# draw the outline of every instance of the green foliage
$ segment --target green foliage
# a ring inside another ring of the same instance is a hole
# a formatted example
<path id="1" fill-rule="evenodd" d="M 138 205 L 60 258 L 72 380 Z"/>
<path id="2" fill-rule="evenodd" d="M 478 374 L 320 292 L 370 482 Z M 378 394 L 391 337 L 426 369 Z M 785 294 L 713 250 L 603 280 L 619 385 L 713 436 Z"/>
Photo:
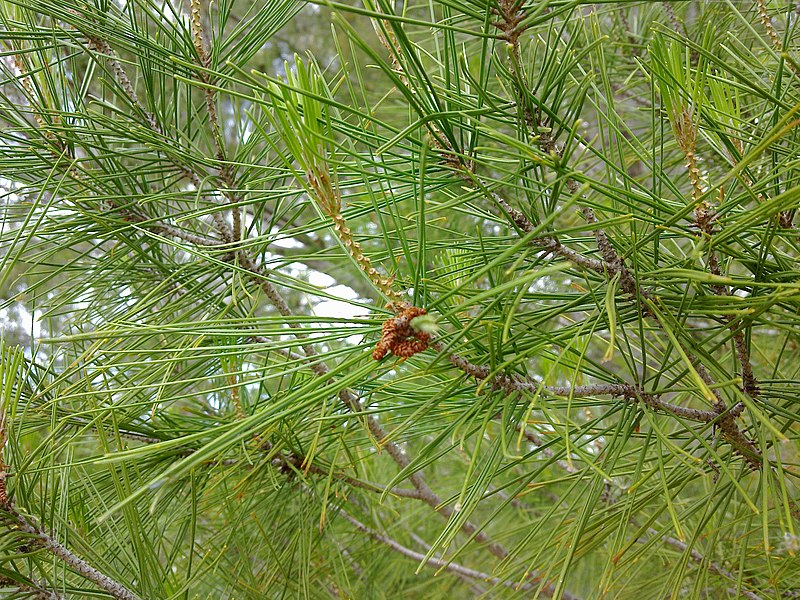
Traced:
<path id="1" fill-rule="evenodd" d="M 0 210 L 0 318 L 30 314 L 31 335 L 6 333 L 0 349 L 0 584 L 6 597 L 227 598 L 348 597 L 781 598 L 800 591 L 800 433 L 796 392 L 800 378 L 800 242 L 794 216 L 800 203 L 799 15 L 788 2 L 608 2 L 485 0 L 420 2 L 180 1 L 8 0 L 0 6 Z M 379 361 L 371 356 L 379 341 L 393 352 Z"/>

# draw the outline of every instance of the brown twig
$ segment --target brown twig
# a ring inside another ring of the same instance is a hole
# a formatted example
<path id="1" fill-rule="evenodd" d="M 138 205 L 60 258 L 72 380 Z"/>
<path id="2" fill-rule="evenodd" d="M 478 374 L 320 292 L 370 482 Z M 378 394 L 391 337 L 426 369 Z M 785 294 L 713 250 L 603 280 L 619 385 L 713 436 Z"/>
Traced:
<path id="1" fill-rule="evenodd" d="M 762 468 L 761 454 L 752 441 L 748 439 L 740 429 L 735 421 L 736 412 L 728 408 L 719 392 L 715 387 L 715 382 L 704 366 L 695 359 L 693 366 L 698 374 L 711 391 L 714 398 L 712 406 L 718 417 L 716 422 L 724 438 L 730 443 L 733 448 L 755 471 Z"/>
<path id="2" fill-rule="evenodd" d="M 671 109 L 668 116 L 677 143 L 685 156 L 688 175 L 691 185 L 691 195 L 694 212 L 694 228 L 711 239 L 714 233 L 716 213 L 711 203 L 706 200 L 696 153 L 696 144 L 699 127 L 694 109 L 682 102 Z M 716 422 L 723 437 L 733 448 L 754 469 L 762 468 L 761 453 L 739 428 L 721 395 L 715 387 L 715 382 L 699 359 L 683 345 L 677 342 L 699 376 L 712 392 L 711 400 L 714 411 L 718 416 Z M 732 327 L 734 342 L 737 347 L 737 357 L 742 365 L 743 379 L 750 395 L 758 395 L 758 387 L 749 360 L 741 333 Z M 713 275 L 721 275 L 719 260 L 715 251 L 711 249 L 709 253 L 708 266 Z M 721 286 L 713 286 L 712 291 L 718 294 L 727 294 L 727 289 Z M 656 316 L 655 303 L 648 298 L 651 316 Z M 662 331 L 667 329 L 659 317 L 655 319 Z"/>
<path id="3" fill-rule="evenodd" d="M 176 238 L 194 245 L 210 247 L 222 245 L 218 240 L 213 239 L 179 229 L 163 221 L 151 219 L 128 207 L 122 206 L 115 202 L 106 200 L 111 209 L 118 211 L 124 220 L 143 225 L 151 232 Z M 108 43 L 101 39 L 94 37 L 88 37 L 88 48 L 105 56 L 118 83 L 133 104 L 140 112 L 150 129 L 157 133 L 162 133 L 155 116 L 146 109 L 140 101 L 131 82 Z M 177 165 L 181 171 L 198 189 L 202 188 L 202 183 L 196 173 L 189 170 L 181 165 Z M 81 174 L 73 168 L 70 173 L 75 179 L 82 179 Z M 39 127 L 45 128 L 45 122 L 38 118 Z M 221 218 L 217 213 L 214 218 Z M 26 76 L 23 81 L 29 81 Z M 75 158 L 70 154 L 70 158 Z"/>
<path id="4" fill-rule="evenodd" d="M 212 60 L 205 37 L 202 20 L 200 0 L 189 0 L 190 6 L 190 19 L 193 41 L 202 70 L 197 73 L 201 82 L 208 85 L 203 86 L 203 90 L 209 122 L 212 130 L 212 137 L 216 153 L 216 157 L 220 164 L 219 175 L 227 187 L 227 191 L 223 193 L 231 205 L 233 227 L 231 232 L 229 241 L 237 243 L 241 240 L 241 213 L 237 203 L 241 200 L 233 191 L 236 187 L 230 165 L 227 161 L 225 146 L 219 123 L 217 102 L 215 89 L 211 85 L 211 80 L 206 70 L 210 69 Z"/>
<path id="5" fill-rule="evenodd" d="M 569 386 L 546 386 L 534 379 L 516 375 L 494 374 L 488 383 L 493 389 L 502 389 L 508 393 L 523 391 L 532 392 L 544 392 L 551 395 L 571 398 L 606 395 L 623 398 L 627 401 L 639 401 L 653 409 L 661 411 L 696 422 L 709 423 L 719 418 L 719 414 L 715 411 L 686 408 L 663 400 L 659 397 L 629 384 L 598 384 L 568 387 Z M 447 358 L 453 365 L 474 378 L 483 381 L 489 379 L 491 372 L 490 367 L 475 365 L 456 353 L 448 353 Z M 430 345 L 435 351 L 444 352 L 444 346 L 438 341 Z"/>
<path id="6" fill-rule="evenodd" d="M 698 128 L 693 110 L 684 106 L 669 115 L 676 141 L 686 157 L 686 166 L 692 190 L 691 196 L 694 207 L 694 227 L 698 233 L 711 242 L 716 232 L 717 215 L 715 207 L 708 200 L 704 199 L 704 192 L 696 151 L 696 144 Z M 743 389 L 752 397 L 756 397 L 759 392 L 758 383 L 754 375 L 743 333 L 734 325 L 732 317 L 724 317 L 732 334 L 738 360 L 742 369 Z M 707 257 L 707 263 L 710 274 L 722 276 L 719 258 L 715 250 L 710 246 Z M 713 284 L 709 287 L 715 295 L 730 295 L 727 286 Z M 724 189 L 720 187 L 718 200 L 720 204 L 724 197 Z"/>
<path id="7" fill-rule="evenodd" d="M 521 0 L 499 0 L 497 7 L 491 11 L 499 18 L 491 24 L 501 32 L 501 38 L 505 40 L 509 55 L 509 71 L 516 84 L 514 88 L 517 93 L 517 105 L 528 128 L 534 135 L 539 134 L 539 128 L 547 123 L 541 123 L 534 115 L 534 111 L 531 107 L 523 90 L 527 90 L 528 86 L 522 65 L 520 43 L 520 38 L 526 28 L 523 23 L 526 16 L 526 11 Z"/>
<path id="8" fill-rule="evenodd" d="M 289 454 L 277 452 L 272 460 L 272 465 L 283 472 L 294 471 L 319 475 L 325 478 L 331 476 L 330 472 L 318 466 L 308 462 L 307 458 L 294 453 Z M 358 479 L 342 473 L 334 473 L 333 478 L 354 487 L 377 493 L 393 495 L 399 497 L 417 499 L 421 498 L 418 490 L 395 487 L 389 488 L 379 484 Z M 267 441 L 261 444 L 261 449 L 268 452 L 272 450 L 272 444 Z"/>
<path id="9" fill-rule="evenodd" d="M 537 144 L 543 152 L 562 158 L 564 149 L 557 144 L 549 129 L 549 121 L 538 115 L 539 111 L 532 110 L 527 100 L 525 74 L 522 68 L 520 37 L 525 29 L 523 24 L 526 14 L 523 3 L 515 0 L 501 0 L 495 12 L 500 18 L 493 24 L 501 31 L 510 51 L 509 61 L 518 106 L 521 110 L 526 128 L 532 133 Z M 620 256 L 614 249 L 605 232 L 596 226 L 593 231 L 603 262 L 596 261 L 590 262 L 585 261 L 583 256 L 573 251 L 561 255 L 576 264 L 575 259 L 580 260 L 588 269 L 588 263 L 593 265 L 592 271 L 613 276 L 619 274 L 621 286 L 625 293 L 635 298 L 647 293 L 639 288 Z M 498 203 L 520 229 L 528 233 L 534 230 L 533 224 L 521 213 L 504 201 Z M 535 245 L 551 244 L 557 249 L 563 248 L 556 238 L 546 235 L 539 241 L 533 241 Z M 589 224 L 598 224 L 592 209 L 585 206 L 581 210 Z M 578 193 L 580 188 L 574 178 L 567 178 L 565 185 L 573 195 Z M 468 180 L 475 179 L 471 172 L 462 172 L 462 177 Z"/>
<path id="10" fill-rule="evenodd" d="M 753 398 L 757 398 L 760 392 L 758 381 L 754 373 L 750 359 L 750 355 L 743 331 L 738 327 L 731 316 L 725 315 L 721 318 L 726 322 L 731 333 L 737 360 L 741 368 L 742 376 L 742 389 Z M 711 242 L 717 232 L 715 228 L 716 218 L 716 212 L 708 203 L 704 203 L 695 210 L 695 228 Z M 709 272 L 713 275 L 721 277 L 723 276 L 718 255 L 713 248 L 709 248 L 707 256 L 707 264 Z M 715 295 L 728 296 L 731 292 L 727 286 L 716 284 L 711 284 L 710 289 Z M 724 192 L 720 188 L 720 201 Z"/>
<path id="11" fill-rule="evenodd" d="M 551 584 L 541 588 L 529 582 L 516 583 L 502 580 L 489 574 L 474 570 L 452 562 L 433 557 L 426 559 L 425 555 L 417 552 L 400 544 L 391 538 L 368 527 L 341 509 L 338 513 L 358 530 L 402 555 L 427 565 L 455 573 L 471 579 L 489 582 L 494 585 L 503 585 L 512 589 L 533 592 L 537 591 L 549 597 L 553 595 L 555 589 Z M 567 592 L 562 592 L 560 597 L 566 600 L 578 600 L 577 597 Z"/>
<path id="12" fill-rule="evenodd" d="M 671 2 L 665 1 L 661 3 L 661 4 L 670 21 L 671 26 L 675 32 L 687 38 L 687 32 L 683 24 L 678 19 L 675 13 Z"/>
<path id="13" fill-rule="evenodd" d="M 108 42 L 97 37 L 88 37 L 88 48 L 105 56 L 117 82 L 131 101 L 134 106 L 141 112 L 150 128 L 155 131 L 161 131 L 155 116 L 147 110 L 145 106 L 140 101 L 133 85 Z"/>
<path id="14" fill-rule="evenodd" d="M 38 582 L 30 579 L 30 583 L 21 582 L 5 576 L 0 576 L 0 587 L 13 587 L 20 591 L 27 598 L 31 598 L 34 600 L 65 600 L 64 596 L 48 589 L 43 582 Z"/>
<path id="15" fill-rule="evenodd" d="M 532 239 L 531 243 L 578 266 L 597 273 L 615 275 L 620 272 L 622 284 L 627 293 L 637 292 L 646 295 L 645 290 L 635 290 L 632 284 L 633 278 L 628 273 L 623 261 L 615 252 L 612 260 L 600 261 L 583 255 L 565 246 L 556 237 L 545 234 Z M 500 18 L 492 24 L 500 30 L 510 49 L 512 74 L 516 73 L 524 79 L 524 73 L 520 70 L 521 66 L 520 39 L 526 28 L 522 23 L 526 15 L 523 3 L 516 0 L 501 0 L 493 13 Z M 533 232 L 535 227 L 526 216 L 512 206 L 501 196 L 475 177 L 472 165 L 454 158 L 456 154 L 451 147 L 442 147 L 446 163 L 452 165 L 466 182 L 487 192 L 516 226 L 525 233 Z M 517 103 L 522 107 L 523 117 L 528 128 L 537 135 L 538 143 L 545 152 L 559 151 L 552 137 L 547 133 L 540 133 L 539 129 L 546 124 L 537 121 L 522 92 L 522 88 L 518 87 Z M 401 81 L 408 81 L 399 60 L 394 56 L 400 52 L 394 44 L 389 43 L 384 36 L 380 39 L 389 52 L 395 67 L 403 76 Z M 595 229 L 595 236 L 601 238 L 602 250 L 613 249 L 604 232 Z M 571 192 L 578 192 L 578 186 L 574 180 L 569 179 L 567 185 Z M 435 135 L 438 131 L 430 131 Z M 611 254 L 607 254 L 607 258 L 611 258 Z"/>

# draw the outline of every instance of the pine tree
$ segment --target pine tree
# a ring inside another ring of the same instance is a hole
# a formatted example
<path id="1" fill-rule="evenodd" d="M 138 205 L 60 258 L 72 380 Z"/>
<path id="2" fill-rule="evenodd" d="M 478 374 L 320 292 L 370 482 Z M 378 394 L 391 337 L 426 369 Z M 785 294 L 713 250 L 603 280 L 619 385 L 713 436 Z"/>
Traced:
<path id="1" fill-rule="evenodd" d="M 800 4 L 785 2 L 615 2 L 472 0 L 334 2 L 203 0 L 5 0 L 0 7 L 0 182 L 3 192 L 0 244 L 0 317 L 30 314 L 31 332 L 8 328 L 0 347 L 0 592 L 9 598 L 463 598 L 789 598 L 800 596 L 800 432 L 796 394 L 800 383 L 800 242 L 794 216 L 800 202 Z"/>

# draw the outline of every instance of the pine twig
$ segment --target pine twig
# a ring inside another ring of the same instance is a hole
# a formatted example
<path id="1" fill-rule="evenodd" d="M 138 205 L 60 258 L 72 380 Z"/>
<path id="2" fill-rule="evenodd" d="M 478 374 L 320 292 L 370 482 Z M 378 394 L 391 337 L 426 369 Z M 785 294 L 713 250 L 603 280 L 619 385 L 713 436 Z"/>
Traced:
<path id="1" fill-rule="evenodd" d="M 342 473 L 335 473 L 333 478 L 346 483 L 352 487 L 383 494 L 385 493 L 399 497 L 421 499 L 419 491 L 415 489 L 408 489 L 396 487 L 388 488 L 380 484 L 361 480 Z M 272 462 L 273 466 L 282 471 L 310 472 L 323 477 L 329 477 L 330 473 L 324 469 L 308 462 L 308 458 L 295 454 L 277 453 Z M 268 451 L 273 447 L 268 441 L 261 445 L 263 450 Z"/>
<path id="2" fill-rule="evenodd" d="M 232 192 L 236 188 L 230 166 L 227 161 L 225 146 L 219 122 L 216 92 L 210 85 L 204 85 L 203 90 L 207 112 L 212 131 L 212 137 L 216 153 L 216 158 L 220 162 L 219 175 L 229 190 L 223 193 L 231 205 L 233 227 L 229 242 L 239 243 L 241 239 L 241 212 L 237 204 L 241 200 Z M 206 70 L 211 67 L 211 57 L 205 37 L 201 12 L 200 0 L 189 0 L 190 6 L 190 18 L 191 30 L 194 44 L 202 69 L 199 73 L 200 81 L 205 84 L 211 84 L 210 78 Z"/>
<path id="3" fill-rule="evenodd" d="M 487 591 L 477 584 L 475 580 L 457 572 L 453 572 L 456 576 L 470 586 L 470 592 L 476 597 L 484 597 Z M 408 531 L 408 536 L 419 546 L 425 550 L 426 552 L 431 550 L 432 546 L 419 536 L 412 531 Z M 436 559 L 441 559 L 441 553 L 435 553 L 431 556 Z"/>
<path id="4" fill-rule="evenodd" d="M 7 492 L 6 485 L 8 474 L 0 453 L 0 463 L 3 469 L 0 473 L 0 511 L 5 514 L 0 517 L 3 523 L 12 529 L 29 535 L 32 539 L 32 543 L 43 548 L 57 558 L 67 567 L 95 584 L 119 600 L 141 600 L 138 596 L 123 585 L 110 577 L 104 574 L 70 551 L 49 534 L 45 532 L 41 526 L 32 519 L 21 514 L 14 506 L 12 501 Z M 5 430 L 3 430 L 2 446 L 5 446 Z M 52 599 L 52 595 L 43 597 Z"/>
<path id="5" fill-rule="evenodd" d="M 685 37 L 688 35 L 686 29 L 682 23 L 678 19 L 675 13 L 671 2 L 663 1 L 661 4 L 670 21 L 671 26 L 675 32 Z"/>
<path id="6" fill-rule="evenodd" d="M 366 420 L 368 429 L 372 435 L 385 449 L 400 469 L 404 469 L 411 464 L 411 457 L 396 443 L 390 439 L 386 431 L 374 415 L 367 415 Z M 410 474 L 407 478 L 419 494 L 419 499 L 426 503 L 445 519 L 449 519 L 455 512 L 453 507 L 444 503 L 442 498 L 433 491 L 427 483 L 421 473 L 417 471 Z M 501 560 L 507 557 L 509 553 L 502 545 L 492 540 L 489 535 L 482 531 L 470 521 L 465 521 L 461 526 L 462 531 L 466 534 L 474 537 L 475 541 L 484 545 L 489 552 Z M 339 397 L 348 408 L 355 414 L 363 413 L 363 409 L 357 397 L 350 390 L 346 389 L 339 392 Z"/>
<path id="7" fill-rule="evenodd" d="M 751 398 L 756 398 L 760 394 L 759 384 L 750 361 L 750 353 L 746 343 L 743 331 L 737 327 L 732 317 L 726 315 L 721 318 L 726 322 L 731 333 L 737 360 L 741 368 L 742 378 L 742 388 Z M 714 226 L 716 221 L 716 213 L 710 205 L 705 203 L 695 211 L 695 226 L 698 230 L 710 243 L 717 232 Z M 718 255 L 713 248 L 709 248 L 707 256 L 707 265 L 709 272 L 713 275 L 721 277 L 723 276 Z M 731 295 L 728 286 L 713 284 L 709 288 L 715 295 L 722 296 Z M 720 188 L 720 202 L 723 192 Z"/>
<path id="8" fill-rule="evenodd" d="M 691 195 L 694 208 L 694 225 L 702 233 L 711 238 L 714 233 L 715 209 L 707 200 L 703 199 L 704 193 L 696 152 L 696 142 L 698 131 L 694 110 L 684 105 L 672 108 L 669 116 L 675 138 L 686 159 L 686 166 L 692 190 Z M 715 389 L 715 381 L 697 358 L 685 346 L 681 345 L 684 354 L 688 357 L 700 377 L 712 391 L 713 397 L 712 407 L 718 416 L 717 422 L 724 437 L 752 468 L 760 469 L 762 465 L 760 460 L 761 454 L 755 446 L 740 430 L 718 390 Z M 743 379 L 750 395 L 758 395 L 758 388 L 749 360 L 741 333 L 733 330 L 734 340 L 738 335 L 739 341 L 734 341 L 743 372 Z M 721 270 L 716 252 L 712 249 L 709 253 L 708 265 L 712 274 L 721 275 Z M 661 329 L 666 330 L 665 326 L 657 316 L 654 303 L 648 299 L 652 313 Z M 727 289 L 720 286 L 716 286 L 711 289 L 717 294 L 727 293 Z"/>
<path id="9" fill-rule="evenodd" d="M 658 396 L 629 384 L 596 384 L 570 387 L 566 386 L 546 386 L 534 379 L 520 376 L 510 376 L 506 374 L 492 375 L 488 385 L 496 389 L 502 389 L 508 393 L 523 391 L 532 392 L 543 392 L 556 396 L 570 397 L 574 398 L 579 397 L 607 395 L 614 397 L 620 397 L 628 401 L 640 401 L 654 410 L 660 410 L 688 420 L 705 423 L 712 422 L 719 418 L 717 411 L 709 411 L 687 408 L 664 401 Z M 475 365 L 456 353 L 447 354 L 448 360 L 456 367 L 472 377 L 482 381 L 489 379 L 491 372 L 490 367 Z M 430 346 L 438 352 L 443 352 L 444 346 L 437 342 Z"/>
<path id="10" fill-rule="evenodd" d="M 98 37 L 88 37 L 88 48 L 105 56 L 117 82 L 133 104 L 141 113 L 144 117 L 148 125 L 152 130 L 160 132 L 161 130 L 155 117 L 140 101 L 133 85 L 108 42 Z"/>
<path id="11" fill-rule="evenodd" d="M 28 583 L 18 581 L 8 577 L 0 576 L 0 587 L 13 587 L 17 589 L 22 593 L 26 594 L 26 597 L 36 600 L 65 600 L 64 596 L 48 589 L 44 582 L 39 582 L 32 580 Z"/>
<path id="12" fill-rule="evenodd" d="M 89 49 L 94 50 L 106 57 L 114 77 L 133 105 L 139 110 L 147 125 L 155 133 L 164 134 L 154 115 L 148 111 L 140 101 L 133 85 L 108 42 L 98 37 L 88 37 Z M 224 162 L 224 150 L 219 129 L 214 93 L 207 87 L 203 88 L 213 132 L 213 136 L 218 160 Z M 194 8 L 192 10 L 192 26 L 195 43 L 200 45 L 201 57 L 201 62 L 208 62 L 209 58 L 203 43 L 201 24 L 195 22 Z M 190 181 L 200 191 L 203 187 L 203 179 L 192 169 L 180 164 L 175 164 L 183 176 Z M 241 216 L 237 205 L 232 208 L 234 229 L 224 241 L 230 243 L 240 240 L 235 234 L 240 230 L 241 222 Z M 228 193 L 223 195 L 234 205 L 239 199 L 232 196 L 230 191 L 234 186 L 230 178 L 230 171 L 224 163 L 220 170 L 220 174 L 228 187 Z M 224 220 L 219 212 L 215 212 L 212 217 L 217 225 L 224 224 Z M 204 72 L 201 76 L 202 81 L 207 82 Z M 199 19 L 199 11 L 196 18 Z"/>
<path id="13" fill-rule="evenodd" d="M 516 583 L 507 581 L 503 581 L 489 574 L 474 570 L 453 562 L 443 560 L 433 557 L 426 559 L 425 555 L 417 552 L 400 544 L 391 538 L 368 527 L 341 509 L 339 509 L 339 514 L 361 532 L 402 555 L 427 565 L 455 573 L 471 579 L 489 582 L 495 585 L 503 585 L 512 589 L 536 592 L 538 587 L 529 582 Z M 555 590 L 551 584 L 538 591 L 548 597 L 552 596 Z M 567 592 L 562 592 L 561 598 L 565 600 L 578 600 L 577 597 Z"/>

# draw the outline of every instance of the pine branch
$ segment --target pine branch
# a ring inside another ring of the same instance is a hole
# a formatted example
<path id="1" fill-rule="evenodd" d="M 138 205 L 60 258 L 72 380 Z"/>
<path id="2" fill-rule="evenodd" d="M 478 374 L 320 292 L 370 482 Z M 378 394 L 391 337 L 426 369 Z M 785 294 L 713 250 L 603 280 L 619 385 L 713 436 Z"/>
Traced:
<path id="1" fill-rule="evenodd" d="M 282 472 L 291 471 L 316 474 L 324 478 L 331 476 L 330 472 L 312 463 L 308 462 L 308 458 L 295 453 L 287 454 L 283 452 L 277 452 L 271 463 Z M 332 477 L 338 481 L 343 482 L 353 487 L 382 494 L 388 494 L 398 497 L 417 499 L 422 499 L 418 490 L 414 490 L 396 487 L 391 488 L 378 484 L 358 479 L 342 473 L 334 472 Z M 272 443 L 265 442 L 261 445 L 261 449 L 268 452 L 272 449 Z"/>
<path id="2" fill-rule="evenodd" d="M 722 435 L 753 469 L 761 469 L 761 454 L 752 442 L 742 433 L 719 393 L 715 389 L 715 383 L 708 372 L 684 345 L 681 350 L 688 356 L 710 388 L 714 391 L 715 402 L 714 409 Z M 639 300 L 642 316 L 656 316 L 653 303 L 654 297 L 642 289 L 617 252 L 613 247 L 605 232 L 597 226 L 594 230 L 597 245 L 603 259 L 603 270 L 608 278 L 619 275 L 622 289 L 627 294 Z M 533 113 L 528 107 L 525 90 L 521 86 L 524 81 L 524 74 L 518 74 L 513 80 L 517 94 L 517 101 L 522 104 L 525 124 L 536 136 L 537 142 L 543 151 L 561 156 L 563 152 L 548 132 L 540 133 L 541 124 L 534 118 Z M 689 161 L 690 172 L 693 176 L 693 194 L 697 195 L 699 187 L 696 164 L 694 160 L 694 137 L 689 135 L 695 130 L 687 120 L 689 116 L 685 113 L 682 120 L 672 123 L 685 135 L 680 135 L 676 129 L 676 136 Z M 516 23 L 522 22 L 517 14 L 510 16 L 507 12 L 501 14 L 505 28 L 513 31 L 513 35 L 506 34 L 511 50 L 511 61 L 521 65 L 519 43 L 519 36 L 514 28 Z M 533 225 L 520 213 L 507 204 L 506 212 L 513 215 L 514 222 L 521 221 L 520 229 L 527 232 L 533 231 Z M 589 224 L 597 224 L 593 209 L 583 206 L 582 211 Z M 574 195 L 579 189 L 573 180 L 567 187 Z M 664 324 L 656 317 L 656 323 L 664 330 Z M 473 177 L 462 169 L 462 176 Z"/>
<path id="3" fill-rule="evenodd" d="M 661 3 L 661 4 L 670 21 L 671 26 L 675 32 L 685 37 L 689 37 L 688 36 L 685 26 L 678 19 L 675 13 L 671 2 L 665 1 Z"/>
<path id="4" fill-rule="evenodd" d="M 294 314 L 278 291 L 268 280 L 264 271 L 245 250 L 241 249 L 235 253 L 240 264 L 250 275 L 252 279 L 264 292 L 272 305 L 285 317 L 292 317 Z M 410 465 L 410 457 L 394 442 L 389 440 L 386 432 L 373 415 L 367 415 L 366 420 L 368 428 L 375 439 L 381 441 L 390 456 L 401 469 Z M 450 518 L 454 512 L 453 508 L 443 504 L 442 500 L 426 483 L 421 473 L 415 472 L 407 477 L 417 491 L 418 497 L 445 518 Z M 488 535 L 471 522 L 467 521 L 462 524 L 462 530 L 469 535 L 473 535 L 477 542 L 483 544 L 490 553 L 501 559 L 507 556 L 508 552 L 503 546 L 492 541 Z M 317 354 L 314 348 L 309 344 L 303 344 L 302 349 L 311 370 L 320 377 L 326 377 L 330 369 L 323 362 L 314 360 Z M 357 397 L 349 389 L 342 389 L 338 395 L 346 407 L 356 414 L 364 412 Z M 229 243 L 234 239 L 233 233 L 218 212 L 214 212 L 214 217 L 217 230 L 222 239 Z M 302 331 L 302 326 L 290 320 L 289 326 L 293 328 L 293 334 L 299 339 L 307 339 L 308 335 Z M 189 172 L 190 179 L 199 182 L 200 178 L 195 172 Z"/>
<path id="5" fill-rule="evenodd" d="M 33 543 L 43 548 L 57 558 L 67 567 L 95 584 L 119 600 L 142 600 L 137 595 L 120 583 L 99 571 L 73 553 L 43 530 L 39 524 L 18 512 L 7 500 L 2 509 L 6 514 L 5 519 L 6 525 L 11 526 L 16 530 L 27 534 L 33 538 Z"/>
<path id="6" fill-rule="evenodd" d="M 759 597 L 792 595 L 793 569 L 771 578 L 756 544 L 744 544 L 740 564 L 727 565 L 720 547 L 752 535 L 773 539 L 797 508 L 780 494 L 792 469 L 793 411 L 792 268 L 798 245 L 789 231 L 794 213 L 794 109 L 784 101 L 797 65 L 767 1 L 701 11 L 710 27 L 729 26 L 734 45 L 724 50 L 712 32 L 696 43 L 683 38 L 700 24 L 678 21 L 668 3 L 598 7 L 503 0 L 409 6 L 396 15 L 389 0 L 334 4 L 297 22 L 334 17 L 335 60 L 296 60 L 278 77 L 262 45 L 292 18 L 292 0 L 261 4 L 239 20 L 212 3 L 188 0 L 165 20 L 162 7 L 114 8 L 107 14 L 44 2 L 5 15 L 0 102 L 0 159 L 8 168 L 0 221 L 0 305 L 47 328 L 46 349 L 31 348 L 27 384 L 0 387 L 0 437 L 13 424 L 34 474 L 64 473 L 74 490 L 47 514 L 31 508 L 32 497 L 47 491 L 21 475 L 13 506 L 1 484 L 2 502 L 16 512 L 6 516 L 8 588 L 14 594 L 60 599 L 87 575 L 47 547 L 45 533 L 67 552 L 86 547 L 58 533 L 75 498 L 85 496 L 87 506 L 140 511 L 133 497 L 154 496 L 146 543 L 97 566 L 149 590 L 142 566 L 163 555 L 179 570 L 149 584 L 195 594 L 268 592 L 239 565 L 244 556 L 276 585 L 295 585 L 259 532 L 234 525 L 251 516 L 275 538 L 310 549 L 297 583 L 334 598 L 371 585 L 381 568 L 448 570 L 455 577 L 424 577 L 422 594 L 557 595 L 572 584 L 625 596 L 639 561 L 670 559 L 637 579 L 636 589 Z M 296 274 L 293 255 L 308 267 L 391 304 L 376 351 L 402 359 L 432 347 L 438 370 L 414 368 L 425 359 L 366 364 L 359 318 L 312 316 L 315 272 Z M 687 99 L 680 123 L 693 138 L 677 151 L 663 136 L 663 109 L 649 104 L 651 81 L 667 111 Z M 525 287 L 530 260 L 560 265 L 577 296 L 550 277 Z M 343 534 L 398 556 L 383 566 L 366 552 L 355 561 L 339 542 Z M 434 339 L 433 305 L 470 324 L 461 334 Z M 285 215 L 320 215 L 279 235 L 293 247 L 285 251 L 266 245 L 288 217 L 265 219 L 291 204 Z M 293 484 L 257 491 L 274 503 L 243 494 L 220 511 L 213 508 L 264 476 Z M 754 507 L 746 491 L 760 480 L 767 502 L 753 529 L 736 516 Z M 475 386 L 493 400 L 468 406 L 437 401 Z M 90 527 L 84 541 L 111 547 L 125 532 Z M 105 460 L 134 461 L 123 482 L 107 475 Z M 388 528 L 377 524 L 409 511 L 426 513 L 412 532 L 402 519 Z M 284 488 L 315 495 L 308 506 L 280 503 Z M 167 475 L 172 498 L 142 486 L 157 472 Z M 625 566 L 591 557 L 639 546 Z M 526 246 L 516 256 L 496 222 L 513 228 Z M 120 456 L 110 457 L 105 436 L 136 442 Z M 317 508 L 339 525 L 324 532 L 309 526 Z M 652 31 L 641 20 L 667 16 L 676 32 Z M 730 465 L 776 470 L 772 477 L 732 473 Z M 719 177 L 731 192 L 713 201 L 706 190 Z M 360 27 L 370 17 L 389 59 Z M 793 552 L 798 542 L 789 531 L 772 557 Z M 391 400 L 388 413 L 367 406 L 366 394 Z M 610 344 L 601 364 L 592 359 L 606 330 Z M 219 565 L 190 550 L 200 537 Z M 316 541 L 331 534 L 335 565 Z M 392 515 L 375 508 L 378 497 L 391 496 Z M 370 86 L 381 71 L 396 91 Z M 685 194 L 679 176 L 681 157 L 690 172 Z M 755 373 L 768 361 L 772 379 L 759 382 Z M 459 184 L 479 205 L 452 197 Z M 666 61 L 657 56 L 664 37 L 673 45 Z M 543 324 L 535 339 L 514 332 Z M 557 386 L 532 366 L 543 360 Z M 344 217 L 369 220 L 364 234 Z M 575 280 L 576 274 L 596 286 L 589 294 Z M 531 418 L 514 418 L 527 399 Z M 337 244 L 316 233 L 327 224 Z M 26 554 L 48 567 L 42 577 Z M 366 504 L 352 513 L 341 500 Z M 571 385 L 555 374 L 574 370 Z M 106 449 L 99 463 L 91 444 Z M 600 501 L 581 507 L 583 494 Z M 701 157 L 706 140 L 716 152 Z"/>
<path id="7" fill-rule="evenodd" d="M 760 392 L 759 384 L 750 361 L 750 353 L 745 340 L 744 332 L 735 323 L 733 317 L 725 315 L 721 318 L 726 322 L 731 333 L 737 360 L 741 368 L 743 390 L 752 398 L 757 398 Z M 696 210 L 695 224 L 699 231 L 704 234 L 710 245 L 717 230 L 713 227 L 716 216 L 715 210 L 706 204 L 702 209 Z M 719 277 L 723 276 L 718 256 L 715 250 L 710 247 L 707 256 L 707 264 L 709 272 L 713 275 Z M 709 286 L 714 295 L 727 296 L 732 294 L 727 286 L 713 284 Z"/>
<path id="8" fill-rule="evenodd" d="M 482 597 L 486 595 L 486 590 L 481 586 L 477 585 L 474 579 L 472 579 L 458 572 L 453 572 L 458 578 L 470 585 L 470 591 L 477 597 Z M 426 542 L 419 536 L 412 531 L 408 533 L 409 537 L 419 546 L 428 552 L 432 549 L 432 546 Z M 440 559 L 442 555 L 439 553 L 433 553 L 433 558 Z"/>

